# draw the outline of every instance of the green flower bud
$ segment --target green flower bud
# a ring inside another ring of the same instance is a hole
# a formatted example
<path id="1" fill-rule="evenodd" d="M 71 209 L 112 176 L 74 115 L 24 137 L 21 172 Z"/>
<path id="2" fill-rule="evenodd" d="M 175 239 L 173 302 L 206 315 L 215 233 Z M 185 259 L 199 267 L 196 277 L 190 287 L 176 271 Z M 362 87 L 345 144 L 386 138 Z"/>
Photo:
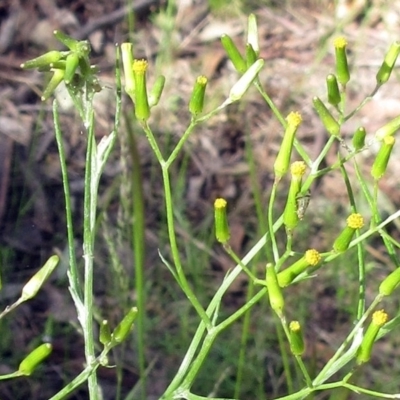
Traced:
<path id="1" fill-rule="evenodd" d="M 344 37 L 337 37 L 334 42 L 336 62 L 336 73 L 337 79 L 342 85 L 346 85 L 350 78 L 349 68 L 348 65 L 346 51 L 347 42 Z"/>
<path id="2" fill-rule="evenodd" d="M 165 83 L 165 78 L 163 75 L 159 75 L 161 76 L 158 76 L 148 96 L 149 106 L 152 107 L 158 104 L 159 101 L 163 91 Z"/>
<path id="3" fill-rule="evenodd" d="M 337 80 L 335 76 L 336 75 L 331 74 L 327 76 L 326 81 L 327 85 L 328 101 L 331 104 L 335 106 L 339 104 L 341 100 L 341 97 Z"/>
<path id="4" fill-rule="evenodd" d="M 55 30 L 53 33 L 56 38 L 63 44 L 72 51 L 75 52 L 79 49 L 79 41 L 69 36 L 58 30 Z"/>
<path id="5" fill-rule="evenodd" d="M 372 351 L 372 348 L 377 336 L 380 329 L 388 320 L 388 314 L 384 310 L 380 310 L 373 313 L 371 322 L 369 326 L 366 331 L 359 349 L 357 355 L 357 364 L 359 365 L 368 362 L 370 359 Z"/>
<path id="6" fill-rule="evenodd" d="M 66 66 L 65 71 L 64 80 L 66 84 L 69 84 L 72 80 L 79 65 L 79 58 L 77 53 L 71 53 L 67 56 L 66 61 Z"/>
<path id="7" fill-rule="evenodd" d="M 44 343 L 36 348 L 23 359 L 19 366 L 18 371 L 21 375 L 29 376 L 43 360 L 49 356 L 52 350 L 52 345 L 49 343 Z"/>
<path id="8" fill-rule="evenodd" d="M 108 322 L 107 320 L 103 320 L 100 325 L 99 340 L 104 346 L 108 345 L 111 341 L 112 340 L 110 327 Z"/>
<path id="9" fill-rule="evenodd" d="M 393 272 L 388 275 L 381 283 L 379 287 L 379 294 L 384 296 L 388 296 L 392 294 L 392 293 L 396 288 L 400 282 L 400 268 L 396 268 Z"/>
<path id="10" fill-rule="evenodd" d="M 135 81 L 135 113 L 136 117 L 140 120 L 147 120 L 150 115 L 150 109 L 148 101 L 146 82 L 146 73 L 148 65 L 147 61 L 143 60 L 135 60 L 133 63 L 133 69 Z"/>
<path id="11" fill-rule="evenodd" d="M 192 93 L 189 105 L 189 109 L 191 113 L 193 116 L 197 116 L 199 114 L 203 111 L 205 93 L 207 82 L 207 78 L 204 76 L 199 76 L 196 80 Z"/>
<path id="12" fill-rule="evenodd" d="M 300 323 L 297 321 L 293 321 L 289 324 L 290 338 L 289 336 L 291 352 L 296 356 L 300 356 L 304 354 L 305 348 L 303 334 Z"/>
<path id="13" fill-rule="evenodd" d="M 135 87 L 135 81 L 133 69 L 133 55 L 132 51 L 133 45 L 130 43 L 122 43 L 121 46 L 122 61 L 124 73 L 125 81 L 125 90 L 127 94 L 131 97 L 132 101 L 134 101 Z"/>
<path id="14" fill-rule="evenodd" d="M 333 245 L 333 250 L 338 253 L 345 252 L 348 248 L 356 230 L 362 228 L 364 224 L 363 216 L 357 213 L 352 213 L 347 219 L 347 225 L 336 239 Z"/>
<path id="15" fill-rule="evenodd" d="M 300 124 L 302 120 L 300 113 L 296 112 L 291 112 L 287 117 L 287 125 L 284 134 L 282 142 L 276 159 L 274 165 L 274 170 L 276 179 L 281 179 L 285 175 L 289 168 L 290 161 L 295 135 Z"/>
<path id="16" fill-rule="evenodd" d="M 375 136 L 377 140 L 383 140 L 385 137 L 393 135 L 400 127 L 400 116 L 398 116 L 376 131 Z"/>
<path id="17" fill-rule="evenodd" d="M 221 42 L 229 58 L 233 64 L 235 68 L 239 73 L 243 74 L 247 69 L 246 63 L 236 46 L 232 40 L 228 35 L 224 34 L 221 38 Z"/>
<path id="18" fill-rule="evenodd" d="M 372 177 L 376 180 L 378 180 L 382 178 L 386 171 L 389 160 L 395 141 L 394 136 L 386 136 L 383 140 L 381 147 L 379 150 L 375 160 L 372 167 L 371 172 Z"/>
<path id="19" fill-rule="evenodd" d="M 248 26 L 247 39 L 247 43 L 250 45 L 254 52 L 257 58 L 259 54 L 259 49 L 258 32 L 256 16 L 254 14 L 250 14 L 248 18 Z"/>
<path id="20" fill-rule="evenodd" d="M 303 272 L 310 266 L 316 267 L 320 261 L 322 257 L 318 251 L 314 249 L 310 249 L 305 252 L 304 256 L 297 261 L 293 264 L 284 270 L 278 273 L 278 282 L 280 287 L 285 287 L 292 283 L 295 278 Z"/>
<path id="21" fill-rule="evenodd" d="M 389 80 L 391 74 L 397 59 L 400 52 L 400 42 L 395 40 L 391 45 L 378 72 L 376 76 L 377 84 L 381 85 L 385 83 Z"/>
<path id="22" fill-rule="evenodd" d="M 306 167 L 305 163 L 301 161 L 293 163 L 291 167 L 291 182 L 288 195 L 287 200 L 283 214 L 283 222 L 287 230 L 290 231 L 294 229 L 297 225 L 299 221 L 299 218 L 297 204 L 297 196 L 301 189 L 301 185 L 302 177 L 305 173 Z"/>
<path id="23" fill-rule="evenodd" d="M 123 319 L 115 329 L 111 335 L 112 341 L 113 342 L 118 344 L 124 341 L 133 327 L 133 324 L 137 316 L 138 311 L 136 307 L 132 307 Z"/>
<path id="24" fill-rule="evenodd" d="M 256 78 L 264 64 L 264 60 L 258 59 L 244 74 L 234 85 L 231 89 L 229 95 L 229 99 L 230 103 L 238 100 L 242 98 L 242 97 Z"/>
<path id="25" fill-rule="evenodd" d="M 221 198 L 217 198 L 214 203 L 214 210 L 215 230 L 216 238 L 218 242 L 224 244 L 229 241 L 230 235 L 230 231 L 228 223 L 227 215 L 226 211 L 227 203 L 225 199 Z"/>
<path id="26" fill-rule="evenodd" d="M 314 107 L 318 114 L 324 126 L 329 133 L 334 136 L 339 136 L 340 132 L 340 127 L 339 123 L 338 123 L 324 104 L 318 97 L 314 97 L 313 100 Z"/>
<path id="27" fill-rule="evenodd" d="M 37 68 L 47 67 L 51 66 L 49 65 L 58 61 L 63 57 L 63 53 L 59 51 L 50 51 L 36 58 L 29 60 L 24 63 L 23 63 L 19 66 L 24 69 L 30 69 Z"/>
<path id="28" fill-rule="evenodd" d="M 53 74 L 45 89 L 42 94 L 41 99 L 43 101 L 47 100 L 52 94 L 57 87 L 64 79 L 64 77 L 65 71 L 60 69 L 54 69 Z"/>
<path id="29" fill-rule="evenodd" d="M 353 146 L 356 151 L 358 151 L 362 149 L 365 145 L 366 131 L 364 127 L 359 127 L 354 134 L 352 141 Z"/>
<path id="30" fill-rule="evenodd" d="M 266 286 L 268 290 L 268 294 L 271 307 L 277 314 L 278 316 L 282 316 L 282 312 L 284 307 L 284 300 L 281 289 L 278 283 L 277 276 L 274 265 L 271 263 L 266 264 Z"/>
<path id="31" fill-rule="evenodd" d="M 21 296 L 19 302 L 26 301 L 34 297 L 53 271 L 57 265 L 59 261 L 59 257 L 56 255 L 52 255 L 46 262 L 30 279 L 24 286 L 22 290 Z"/>
<path id="32" fill-rule="evenodd" d="M 246 65 L 249 67 L 256 62 L 257 58 L 257 55 L 253 48 L 251 44 L 247 43 L 246 46 Z"/>

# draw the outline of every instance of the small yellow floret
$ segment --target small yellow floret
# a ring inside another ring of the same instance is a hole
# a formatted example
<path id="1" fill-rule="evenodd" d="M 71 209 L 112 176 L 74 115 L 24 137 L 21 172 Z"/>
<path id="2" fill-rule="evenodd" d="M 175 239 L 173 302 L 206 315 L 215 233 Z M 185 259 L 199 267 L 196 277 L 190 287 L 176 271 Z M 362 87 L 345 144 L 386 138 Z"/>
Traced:
<path id="1" fill-rule="evenodd" d="M 289 125 L 291 125 L 295 127 L 298 127 L 302 121 L 302 118 L 300 113 L 298 112 L 290 112 L 286 119 Z"/>
<path id="2" fill-rule="evenodd" d="M 204 86 L 206 85 L 208 81 L 206 77 L 204 76 L 200 76 L 198 77 L 197 78 L 197 83 L 200 85 Z"/>
<path id="3" fill-rule="evenodd" d="M 214 208 L 217 209 L 222 209 L 226 208 L 227 204 L 227 201 L 225 199 L 221 198 L 217 198 L 214 203 Z"/>
<path id="4" fill-rule="evenodd" d="M 140 60 L 134 60 L 132 68 L 134 73 L 137 74 L 145 74 L 146 71 L 148 66 L 148 62 L 146 60 L 142 59 Z"/>
<path id="5" fill-rule="evenodd" d="M 305 252 L 305 259 L 309 265 L 313 266 L 317 265 L 320 261 L 321 260 L 321 256 L 319 252 L 317 250 L 313 249 L 310 249 Z"/>
<path id="6" fill-rule="evenodd" d="M 292 176 L 301 178 L 304 174 L 306 170 L 306 166 L 305 162 L 301 161 L 297 161 L 291 164 L 291 172 Z"/>
<path id="7" fill-rule="evenodd" d="M 299 332 L 301 329 L 300 323 L 297 321 L 291 321 L 289 325 L 289 329 L 293 332 Z"/>
<path id="8" fill-rule="evenodd" d="M 347 42 L 345 38 L 343 36 L 339 36 L 341 37 L 337 37 L 334 41 L 334 44 L 335 48 L 345 48 L 347 46 Z"/>
<path id="9" fill-rule="evenodd" d="M 364 221 L 362 215 L 358 213 L 352 213 L 347 219 L 347 226 L 353 229 L 359 229 L 363 227 L 364 223 Z"/>
<path id="10" fill-rule="evenodd" d="M 383 138 L 383 141 L 386 145 L 391 146 L 394 144 L 395 140 L 396 139 L 392 136 L 387 136 Z"/>
<path id="11" fill-rule="evenodd" d="M 387 322 L 388 318 L 388 314 L 382 309 L 373 313 L 372 318 L 372 323 L 377 326 L 380 327 L 381 327 Z"/>

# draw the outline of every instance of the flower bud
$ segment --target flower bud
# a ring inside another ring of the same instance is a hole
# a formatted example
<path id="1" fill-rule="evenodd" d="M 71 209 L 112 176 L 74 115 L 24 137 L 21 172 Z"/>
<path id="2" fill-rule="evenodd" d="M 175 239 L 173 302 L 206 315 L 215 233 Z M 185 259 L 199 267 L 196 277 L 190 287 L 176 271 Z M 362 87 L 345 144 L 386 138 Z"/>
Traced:
<path id="1" fill-rule="evenodd" d="M 54 69 L 53 74 L 45 89 L 42 94 L 41 99 L 42 101 L 46 101 L 53 93 L 58 86 L 64 79 L 64 77 L 65 71 L 61 69 Z"/>
<path id="2" fill-rule="evenodd" d="M 132 51 L 133 45 L 130 43 L 122 43 L 121 46 L 122 61 L 124 73 L 125 81 L 125 90 L 127 94 L 131 97 L 132 101 L 134 101 L 135 86 L 135 81 L 133 69 L 133 56 Z"/>
<path id="3" fill-rule="evenodd" d="M 59 51 L 50 51 L 36 58 L 29 60 L 24 63 L 23 63 L 19 66 L 24 69 L 42 68 L 43 67 L 50 66 L 50 64 L 54 63 L 60 60 L 63 56 L 63 54 Z"/>
<path id="4" fill-rule="evenodd" d="M 256 16 L 254 14 L 250 14 L 248 18 L 247 42 L 251 47 L 255 54 L 257 58 L 259 54 L 259 49 L 258 32 Z"/>
<path id="5" fill-rule="evenodd" d="M 392 294 L 392 293 L 400 283 L 400 268 L 396 268 L 393 272 L 388 275 L 381 283 L 379 287 L 379 294 L 384 296 L 388 296 Z"/>
<path id="6" fill-rule="evenodd" d="M 356 151 L 358 151 L 362 149 L 365 145 L 366 131 L 364 127 L 359 127 L 354 134 L 352 141 L 353 146 Z"/>
<path id="7" fill-rule="evenodd" d="M 79 65 L 79 57 L 77 53 L 71 53 L 67 56 L 66 61 L 66 66 L 65 71 L 64 80 L 66 84 L 69 84 L 72 80 Z"/>
<path id="8" fill-rule="evenodd" d="M 19 302 L 26 301 L 34 297 L 47 279 L 54 270 L 57 265 L 59 261 L 59 257 L 56 255 L 52 255 L 46 262 L 30 279 L 24 286 L 22 290 L 21 296 Z"/>
<path id="9" fill-rule="evenodd" d="M 278 273 L 278 282 L 280 287 L 285 287 L 292 283 L 295 278 L 303 272 L 310 266 L 314 267 L 318 265 L 322 258 L 320 254 L 316 249 L 310 249 L 305 252 L 304 256 L 297 261 L 293 264 L 284 270 Z"/>
<path id="10" fill-rule="evenodd" d="M 132 328 L 138 313 L 138 311 L 136 307 L 132 307 L 125 316 L 119 324 L 114 330 L 111 336 L 111 341 L 115 343 L 120 343 L 124 341 L 128 335 Z"/>
<path id="11" fill-rule="evenodd" d="M 221 38 L 221 42 L 229 58 L 238 72 L 242 74 L 245 72 L 247 68 L 246 63 L 236 46 L 232 40 L 228 35 L 224 34 Z"/>
<path id="12" fill-rule="evenodd" d="M 395 141 L 394 136 L 386 136 L 383 140 L 381 147 L 379 150 L 375 160 L 372 167 L 371 172 L 372 177 L 376 180 L 378 180 L 382 178 L 386 171 L 387 167 L 390 157 Z"/>
<path id="13" fill-rule="evenodd" d="M 146 73 L 148 65 L 147 61 L 143 60 L 135 60 L 133 63 L 133 69 L 135 81 L 135 114 L 138 120 L 147 120 L 150 115 L 150 108 L 148 102 L 147 90 L 146 83 Z"/>
<path id="14" fill-rule="evenodd" d="M 342 84 L 342 85 L 346 85 L 350 78 L 349 68 L 348 65 L 346 51 L 347 42 L 344 37 L 337 37 L 334 42 L 336 62 L 336 74 L 338 82 Z"/>
<path id="15" fill-rule="evenodd" d="M 268 294 L 271 307 L 277 314 L 278 316 L 282 316 L 282 312 L 284 307 L 284 300 L 281 288 L 278 283 L 277 276 L 274 265 L 271 263 L 266 264 L 266 286 L 268 290 Z"/>
<path id="16" fill-rule="evenodd" d="M 400 127 L 400 116 L 398 116 L 376 131 L 375 136 L 377 140 L 383 140 L 385 137 L 393 135 Z"/>
<path id="17" fill-rule="evenodd" d="M 246 46 L 246 65 L 249 67 L 256 62 L 257 58 L 257 55 L 252 46 L 250 43 L 247 43 Z"/>
<path id="18" fill-rule="evenodd" d="M 326 79 L 327 87 L 328 98 L 328 102 L 333 105 L 336 106 L 340 103 L 341 99 L 341 97 L 337 80 L 335 75 L 331 74 L 329 75 L 328 75 Z"/>
<path id="19" fill-rule="evenodd" d="M 152 107 L 158 104 L 159 101 L 163 91 L 165 83 L 165 78 L 163 75 L 159 75 L 161 76 L 158 76 L 148 96 L 149 106 Z"/>
<path id="20" fill-rule="evenodd" d="M 395 40 L 391 45 L 388 51 L 385 56 L 384 60 L 376 76 L 377 84 L 381 85 L 385 83 L 389 80 L 391 74 L 397 59 L 400 52 L 400 42 Z"/>
<path id="21" fill-rule="evenodd" d="M 300 356 L 304 354 L 305 348 L 303 334 L 300 323 L 297 321 L 293 321 L 289 324 L 290 340 L 290 344 L 291 352 L 296 356 Z"/>
<path id="22" fill-rule="evenodd" d="M 264 60 L 258 59 L 243 75 L 234 85 L 231 89 L 229 95 L 229 102 L 231 103 L 238 100 L 242 98 L 242 97 L 256 78 L 264 64 Z"/>
<path id="23" fill-rule="evenodd" d="M 58 30 L 55 30 L 53 33 L 54 35 L 57 39 L 59 41 L 72 51 L 75 52 L 78 50 L 79 45 L 79 41 L 69 36 Z"/>
<path id="24" fill-rule="evenodd" d="M 296 112 L 291 112 L 287 117 L 287 125 L 284 134 L 282 142 L 276 159 L 274 165 L 274 170 L 276 179 L 281 179 L 285 175 L 289 168 L 290 161 L 295 135 L 300 124 L 302 120 L 300 113 Z"/>
<path id="25" fill-rule="evenodd" d="M 49 356 L 52 350 L 52 345 L 49 343 L 44 343 L 35 349 L 24 358 L 21 362 L 19 366 L 18 371 L 21 375 L 29 376 L 43 360 Z"/>
<path id="26" fill-rule="evenodd" d="M 204 76 L 199 76 L 196 80 L 189 105 L 189 109 L 191 113 L 193 116 L 197 116 L 199 114 L 203 111 L 205 93 L 207 82 L 207 78 Z"/>
<path id="27" fill-rule="evenodd" d="M 110 327 L 108 322 L 107 320 L 103 320 L 100 325 L 99 340 L 104 346 L 108 345 L 111 341 L 112 340 Z"/>
<path id="28" fill-rule="evenodd" d="M 380 310 L 373 313 L 371 322 L 366 331 L 357 354 L 357 364 L 359 365 L 368 362 L 370 359 L 373 345 L 380 329 L 388 320 L 388 314 L 384 310 Z"/>
<path id="29" fill-rule="evenodd" d="M 347 225 L 336 239 L 333 245 L 333 250 L 338 253 L 345 252 L 348 248 L 356 230 L 362 228 L 364 224 L 363 217 L 357 213 L 352 213 L 347 219 Z"/>
<path id="30" fill-rule="evenodd" d="M 318 114 L 324 126 L 329 133 L 334 136 L 339 136 L 340 132 L 340 127 L 339 123 L 338 123 L 324 104 L 318 97 L 314 97 L 313 100 L 314 107 Z"/>
<path id="31" fill-rule="evenodd" d="M 226 200 L 222 198 L 217 198 L 214 203 L 214 208 L 215 232 L 217 241 L 223 244 L 229 240 L 230 236 L 230 232 L 228 223 L 226 210 L 227 204 Z"/>

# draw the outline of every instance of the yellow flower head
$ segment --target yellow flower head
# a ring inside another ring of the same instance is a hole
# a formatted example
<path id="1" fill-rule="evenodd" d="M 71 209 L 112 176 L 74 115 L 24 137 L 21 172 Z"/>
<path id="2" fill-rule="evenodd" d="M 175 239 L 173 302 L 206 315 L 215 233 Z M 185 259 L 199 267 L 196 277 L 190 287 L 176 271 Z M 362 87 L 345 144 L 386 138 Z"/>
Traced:
<path id="1" fill-rule="evenodd" d="M 299 322 L 297 321 L 291 321 L 289 325 L 289 329 L 293 332 L 297 332 L 300 331 L 301 327 Z"/>
<path id="2" fill-rule="evenodd" d="M 306 164 L 302 161 L 297 161 L 291 164 L 291 175 L 294 177 L 301 178 L 304 174 L 306 170 Z"/>
<path id="3" fill-rule="evenodd" d="M 382 309 L 373 313 L 372 318 L 372 323 L 377 326 L 380 327 L 381 327 L 387 322 L 388 318 L 388 314 Z"/>
<path id="4" fill-rule="evenodd" d="M 146 60 L 142 59 L 140 60 L 134 60 L 132 68 L 135 74 L 142 75 L 144 75 L 147 70 L 148 64 L 148 63 Z"/>
<path id="5" fill-rule="evenodd" d="M 337 48 L 345 48 L 347 45 L 348 44 L 346 40 L 343 36 L 338 36 L 334 41 L 334 47 Z"/>
<path id="6" fill-rule="evenodd" d="M 305 252 L 305 259 L 309 265 L 314 266 L 315 266 L 319 263 L 321 259 L 321 255 L 320 254 L 317 250 L 313 249 L 310 249 Z"/>
<path id="7" fill-rule="evenodd" d="M 217 209 L 222 209 L 226 208 L 227 204 L 227 201 L 225 199 L 221 198 L 217 198 L 214 203 L 214 208 Z"/>
<path id="8" fill-rule="evenodd" d="M 300 113 L 298 112 L 290 112 L 286 119 L 289 125 L 291 125 L 295 127 L 298 127 L 302 121 L 302 118 Z"/>
<path id="9" fill-rule="evenodd" d="M 363 227 L 364 223 L 362 215 L 358 213 L 352 213 L 347 219 L 347 226 L 353 229 L 359 229 Z"/>

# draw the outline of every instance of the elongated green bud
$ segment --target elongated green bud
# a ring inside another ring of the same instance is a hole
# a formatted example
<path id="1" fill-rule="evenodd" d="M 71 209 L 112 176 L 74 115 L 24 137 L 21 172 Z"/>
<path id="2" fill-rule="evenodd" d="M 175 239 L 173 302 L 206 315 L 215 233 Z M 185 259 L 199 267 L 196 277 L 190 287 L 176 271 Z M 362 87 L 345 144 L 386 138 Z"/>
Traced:
<path id="1" fill-rule="evenodd" d="M 72 53 L 67 56 L 66 61 L 66 66 L 65 71 L 64 80 L 66 84 L 69 84 L 72 80 L 79 65 L 79 57 L 77 53 Z"/>
<path id="2" fill-rule="evenodd" d="M 344 37 L 339 37 L 334 40 L 335 53 L 336 63 L 336 74 L 338 82 L 345 86 L 350 79 L 349 67 L 348 66 L 346 50 L 347 42 Z"/>
<path id="3" fill-rule="evenodd" d="M 371 356 L 373 345 L 375 341 L 381 327 L 387 322 L 388 318 L 388 314 L 384 310 L 380 310 L 373 313 L 371 322 L 366 331 L 359 349 L 358 348 L 357 361 L 358 365 L 365 363 L 369 361 Z"/>
<path id="4" fill-rule="evenodd" d="M 348 248 L 356 230 L 362 228 L 364 224 L 363 217 L 358 213 L 352 213 L 347 219 L 347 225 L 340 234 L 335 241 L 333 245 L 333 250 L 338 253 L 345 252 Z"/>
<path id="5" fill-rule="evenodd" d="M 335 106 L 339 104 L 341 100 L 341 97 L 337 80 L 335 75 L 331 74 L 327 76 L 326 81 L 327 85 L 328 101 L 331 104 Z"/>
<path id="6" fill-rule="evenodd" d="M 159 75 L 161 76 L 158 76 L 148 96 L 149 106 L 152 107 L 158 104 L 159 100 L 160 100 L 165 83 L 165 78 L 163 75 Z"/>
<path id="7" fill-rule="evenodd" d="M 56 255 L 52 255 L 46 262 L 30 279 L 24 286 L 22 290 L 20 301 L 26 301 L 34 297 L 53 271 L 57 265 L 59 261 L 59 257 Z"/>
<path id="8" fill-rule="evenodd" d="M 54 35 L 57 39 L 59 41 L 72 51 L 75 52 L 80 49 L 79 48 L 79 41 L 69 36 L 58 30 L 55 30 L 53 33 Z"/>
<path id="9" fill-rule="evenodd" d="M 287 125 L 284 134 L 282 142 L 276 159 L 274 165 L 275 178 L 278 180 L 282 178 L 285 175 L 289 168 L 291 155 L 293 147 L 296 132 L 302 120 L 300 113 L 296 112 L 291 112 L 287 117 Z"/>
<path id="10" fill-rule="evenodd" d="M 246 65 L 249 67 L 256 62 L 257 58 L 257 55 L 253 48 L 251 44 L 247 43 L 246 46 Z"/>
<path id="11" fill-rule="evenodd" d="M 58 61 L 63 57 L 63 53 L 59 51 L 50 51 L 36 58 L 27 61 L 21 64 L 20 67 L 24 69 L 30 69 L 37 68 L 47 67 L 51 66 L 49 65 Z"/>
<path id="12" fill-rule="evenodd" d="M 54 69 L 53 74 L 45 89 L 42 94 L 41 99 L 42 101 L 46 101 L 53 93 L 58 86 L 64 79 L 64 77 L 65 71 L 60 69 Z"/>
<path id="13" fill-rule="evenodd" d="M 325 128 L 331 135 L 335 136 L 339 136 L 340 132 L 340 127 L 339 123 L 338 123 L 324 104 L 318 97 L 314 97 L 313 100 L 314 107 L 318 114 Z"/>
<path id="14" fill-rule="evenodd" d="M 375 160 L 372 167 L 371 172 L 372 177 L 376 180 L 378 180 L 382 178 L 386 171 L 387 167 L 390 157 L 395 141 L 394 136 L 386 136 L 383 140 L 381 147 L 379 150 Z"/>
<path id="15" fill-rule="evenodd" d="M 135 114 L 138 120 L 147 120 L 150 115 L 150 109 L 148 101 L 146 82 L 146 73 L 148 65 L 147 61 L 143 60 L 135 60 L 133 63 L 133 69 L 135 81 Z"/>
<path id="16" fill-rule="evenodd" d="M 381 283 L 379 287 L 379 294 L 384 296 L 388 296 L 392 294 L 392 293 L 400 283 L 400 268 L 396 268 L 393 272 L 388 275 Z"/>
<path id="17" fill-rule="evenodd" d="M 376 139 L 381 140 L 383 140 L 385 137 L 393 135 L 400 127 L 400 116 L 398 116 L 382 127 L 377 130 L 375 134 Z"/>
<path id="18" fill-rule="evenodd" d="M 280 287 L 285 287 L 292 283 L 295 278 L 303 272 L 310 266 L 316 267 L 320 261 L 322 257 L 318 251 L 314 249 L 310 249 L 305 252 L 304 256 L 297 261 L 293 264 L 284 270 L 278 273 L 278 282 Z"/>
<path id="19" fill-rule="evenodd" d="M 107 320 L 103 320 L 100 324 L 99 337 L 99 341 L 105 346 L 110 343 L 112 339 L 111 332 L 109 324 Z"/>
<path id="20" fill-rule="evenodd" d="M 221 198 L 217 198 L 214 203 L 215 230 L 216 237 L 217 241 L 223 244 L 229 240 L 230 236 L 230 231 L 228 222 L 226 209 L 227 207 L 227 203 L 225 199 Z"/>
<path id="21" fill-rule="evenodd" d="M 126 92 L 134 102 L 135 86 L 135 81 L 133 69 L 133 55 L 132 50 L 133 46 L 132 43 L 126 43 L 121 44 L 122 63 L 124 72 L 125 84 L 124 88 Z"/>
<path id="22" fill-rule="evenodd" d="M 124 341 L 130 332 L 133 326 L 133 325 L 138 313 L 138 311 L 136 307 L 132 307 L 125 316 L 119 324 L 114 330 L 111 336 L 111 338 L 112 342 L 116 343 L 120 343 Z"/>
<path id="23" fill-rule="evenodd" d="M 221 38 L 221 42 L 229 58 L 238 72 L 242 74 L 247 70 L 247 66 L 245 61 L 236 46 L 232 40 L 228 35 L 224 34 Z"/>
<path id="24" fill-rule="evenodd" d="M 271 263 L 266 264 L 266 286 L 268 290 L 268 295 L 271 307 L 277 314 L 278 316 L 282 316 L 282 312 L 284 307 L 284 300 L 283 296 L 282 291 L 278 283 L 277 276 L 274 265 Z"/>
<path id="25" fill-rule="evenodd" d="M 353 146 L 356 151 L 358 151 L 364 148 L 365 145 L 366 131 L 364 127 L 359 127 L 354 134 L 352 141 Z"/>
<path id="26" fill-rule="evenodd" d="M 257 58 L 259 54 L 259 49 L 258 30 L 256 17 L 254 14 L 250 14 L 248 18 L 247 44 L 251 45 L 251 47 L 256 55 Z"/>
<path id="27" fill-rule="evenodd" d="M 196 80 L 192 93 L 191 99 L 189 105 L 189 109 L 191 113 L 193 116 L 197 116 L 199 114 L 203 111 L 205 93 L 207 82 L 208 82 L 206 77 L 204 76 L 199 76 Z"/>
<path id="28" fill-rule="evenodd" d="M 304 354 L 305 348 L 303 334 L 300 323 L 297 321 L 293 321 L 289 324 L 290 340 L 290 344 L 291 352 L 296 356 L 300 356 Z"/>
<path id="29" fill-rule="evenodd" d="M 258 59 L 243 75 L 234 85 L 231 89 L 229 95 L 229 99 L 230 103 L 238 100 L 242 98 L 242 97 L 256 78 L 258 74 L 262 68 L 264 64 L 264 60 Z"/>
<path id="30" fill-rule="evenodd" d="M 297 205 L 298 203 L 297 195 L 298 195 L 301 189 L 301 184 L 302 178 L 306 170 L 306 164 L 301 161 L 296 161 L 291 166 L 291 181 L 288 195 L 286 203 L 283 214 L 283 222 L 287 230 L 290 231 L 294 229 L 297 225 L 299 221 L 299 217 Z"/>
<path id="31" fill-rule="evenodd" d="M 376 79 L 379 86 L 387 82 L 389 79 L 395 64 L 400 52 L 400 42 L 395 40 L 391 45 L 377 74 Z"/>
<path id="32" fill-rule="evenodd" d="M 36 348 L 23 359 L 19 366 L 18 371 L 20 374 L 28 376 L 32 374 L 32 373 L 36 368 L 43 360 L 49 356 L 52 350 L 52 345 L 49 343 L 44 343 Z"/>

